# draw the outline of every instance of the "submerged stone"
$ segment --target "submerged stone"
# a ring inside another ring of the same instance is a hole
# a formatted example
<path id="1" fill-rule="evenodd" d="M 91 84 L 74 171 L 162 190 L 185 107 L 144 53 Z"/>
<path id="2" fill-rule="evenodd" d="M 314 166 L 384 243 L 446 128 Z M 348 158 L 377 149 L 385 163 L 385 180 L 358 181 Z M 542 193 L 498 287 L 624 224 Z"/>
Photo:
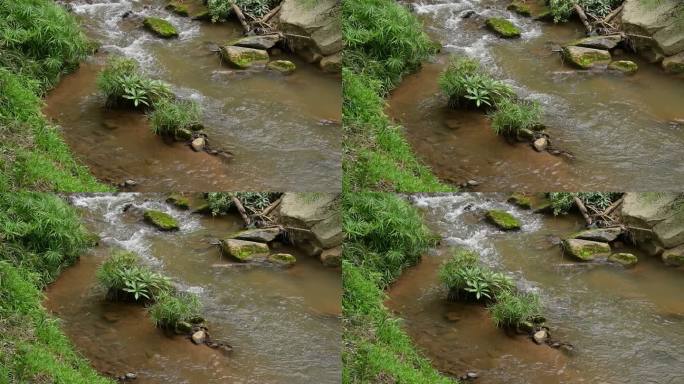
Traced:
<path id="1" fill-rule="evenodd" d="M 493 17 L 486 20 L 486 25 L 489 29 L 497 34 L 501 37 L 506 38 L 516 38 L 521 36 L 521 30 L 511 22 L 505 19 L 501 18 L 497 18 Z"/>
<path id="2" fill-rule="evenodd" d="M 268 63 L 267 68 L 271 70 L 277 71 L 284 74 L 290 74 L 294 72 L 296 68 L 296 65 L 290 61 L 286 60 L 276 60 Z"/>
<path id="3" fill-rule="evenodd" d="M 620 60 L 618 61 L 614 61 L 610 63 L 608 67 L 609 69 L 619 71 L 625 74 L 630 75 L 636 73 L 638 69 L 638 65 L 632 61 L 626 60 Z"/>
<path id="4" fill-rule="evenodd" d="M 273 254 L 268 256 L 268 261 L 275 264 L 288 267 L 292 266 L 296 263 L 296 259 L 293 255 L 284 253 L 276 253 L 278 254 Z"/>
<path id="5" fill-rule="evenodd" d="M 500 210 L 489 210 L 486 214 L 486 218 L 493 224 L 499 228 L 503 230 L 516 230 L 521 228 L 521 225 L 518 219 L 517 219 L 512 215 L 504 211 Z"/>
<path id="6" fill-rule="evenodd" d="M 684 266 L 684 244 L 679 246 L 671 249 L 665 250 L 662 254 L 662 259 L 665 264 L 678 267 L 680 266 Z"/>
<path id="7" fill-rule="evenodd" d="M 159 36 L 165 38 L 177 37 L 179 35 L 177 29 L 169 22 L 163 19 L 155 17 L 147 17 L 144 21 L 144 26 L 149 30 Z"/>
<path id="8" fill-rule="evenodd" d="M 145 221 L 151 224 L 164 231 L 178 230 L 179 226 L 177 222 L 173 217 L 166 213 L 156 210 L 147 210 L 144 214 Z"/>
<path id="9" fill-rule="evenodd" d="M 257 257 L 266 256 L 269 251 L 267 244 L 250 241 L 229 238 L 221 241 L 222 250 L 229 256 L 241 262 L 246 262 L 252 260 Z"/>
<path id="10" fill-rule="evenodd" d="M 638 261 L 638 258 L 634 255 L 630 253 L 616 253 L 609 256 L 608 260 L 622 265 L 626 267 L 630 267 L 635 265 Z"/>
<path id="11" fill-rule="evenodd" d="M 597 66 L 601 66 L 608 65 L 611 61 L 611 56 L 608 51 L 591 48 L 572 46 L 563 47 L 563 58 L 575 66 L 582 69 L 588 69 Z"/>
<path id="12" fill-rule="evenodd" d="M 234 46 L 225 46 L 220 48 L 221 57 L 228 63 L 233 66 L 241 69 L 245 69 L 257 64 L 266 64 L 269 58 L 267 51 L 258 49 Z"/>
<path id="13" fill-rule="evenodd" d="M 595 259 L 598 257 L 605 257 L 611 254 L 610 244 L 600 242 L 578 239 L 566 239 L 561 242 L 563 250 L 572 256 L 582 261 L 590 261 Z"/>

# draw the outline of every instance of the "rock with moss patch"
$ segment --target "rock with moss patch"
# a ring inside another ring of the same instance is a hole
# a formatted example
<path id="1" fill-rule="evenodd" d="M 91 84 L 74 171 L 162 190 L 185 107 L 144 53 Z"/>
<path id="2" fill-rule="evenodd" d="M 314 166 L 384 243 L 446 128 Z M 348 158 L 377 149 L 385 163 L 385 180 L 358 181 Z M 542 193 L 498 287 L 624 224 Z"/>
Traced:
<path id="1" fill-rule="evenodd" d="M 609 261 L 614 262 L 626 267 L 630 267 L 634 266 L 638 262 L 638 258 L 634 255 L 630 253 L 626 253 L 615 253 L 609 256 L 608 259 Z"/>
<path id="2" fill-rule="evenodd" d="M 208 7 L 205 5 L 203 0 L 170 0 L 165 8 L 181 16 L 189 17 L 195 20 L 211 20 Z"/>
<path id="3" fill-rule="evenodd" d="M 528 17 L 532 15 L 532 13 L 531 9 L 529 5 L 521 1 L 513 1 L 512 3 L 507 6 L 507 9 L 516 13 L 523 16 L 527 16 Z"/>
<path id="4" fill-rule="evenodd" d="M 503 230 L 516 230 L 521 228 L 521 224 L 519 220 L 509 213 L 501 210 L 490 210 L 486 212 L 486 217 L 490 223 L 494 224 L 494 225 Z"/>
<path id="5" fill-rule="evenodd" d="M 147 210 L 144 214 L 144 218 L 146 222 L 155 226 L 161 230 L 166 231 L 178 230 L 179 228 L 178 222 L 170 215 L 164 212 L 156 210 Z"/>
<path id="6" fill-rule="evenodd" d="M 661 256 L 664 263 L 671 266 L 684 266 L 684 245 L 680 245 L 680 246 L 670 249 L 664 251 Z"/>
<path id="7" fill-rule="evenodd" d="M 591 48 L 572 46 L 563 47 L 563 58 L 576 67 L 583 69 L 588 69 L 596 67 L 608 65 L 611 61 L 611 56 L 608 51 Z"/>
<path id="8" fill-rule="evenodd" d="M 264 65 L 268 62 L 269 56 L 267 51 L 258 49 L 234 46 L 224 46 L 220 48 L 221 57 L 230 65 L 240 69 L 246 69 L 256 65 Z"/>
<path id="9" fill-rule="evenodd" d="M 608 67 L 609 69 L 618 71 L 628 75 L 631 75 L 636 73 L 638 69 L 638 65 L 632 61 L 626 60 L 620 60 L 618 61 L 614 61 L 610 63 Z"/>
<path id="10" fill-rule="evenodd" d="M 168 38 L 177 37 L 179 34 L 176 28 L 169 22 L 163 19 L 155 17 L 147 17 L 144 21 L 144 26 L 149 30 L 158 36 L 164 38 Z"/>
<path id="11" fill-rule="evenodd" d="M 193 136 L 192 132 L 188 129 L 182 128 L 175 130 L 174 137 L 176 141 L 186 141 L 191 140 Z"/>
<path id="12" fill-rule="evenodd" d="M 221 241 L 222 250 L 223 250 L 225 254 L 241 262 L 247 262 L 259 257 L 264 257 L 269 254 L 269 249 L 266 244 L 257 242 L 229 238 Z"/>
<path id="13" fill-rule="evenodd" d="M 276 227 L 270 228 L 262 228 L 250 229 L 239 232 L 231 237 L 236 239 L 252 241 L 267 243 L 274 241 L 280 234 L 280 228 Z"/>
<path id="14" fill-rule="evenodd" d="M 278 253 L 276 254 L 272 254 L 268 256 L 268 261 L 274 264 L 276 264 L 282 266 L 289 267 L 293 266 L 296 262 L 296 258 L 293 255 L 284 253 Z"/>
<path id="15" fill-rule="evenodd" d="M 616 240 L 623 232 L 622 228 L 618 227 L 609 227 L 605 228 L 598 228 L 588 229 L 577 233 L 570 237 L 578 239 L 595 241 L 604 242 L 612 242 Z"/>
<path id="16" fill-rule="evenodd" d="M 521 30 L 511 22 L 505 19 L 501 18 L 497 18 L 493 17 L 486 20 L 486 26 L 492 31 L 501 37 L 506 38 L 516 38 L 521 36 Z"/>
<path id="17" fill-rule="evenodd" d="M 286 60 L 276 60 L 268 63 L 267 68 L 287 75 L 292 73 L 296 70 L 296 65 L 290 61 Z"/>
<path id="18" fill-rule="evenodd" d="M 567 239 L 562 241 L 562 246 L 565 252 L 582 261 L 590 261 L 602 257 L 606 257 L 610 255 L 611 249 L 609 244 L 600 242 L 578 239 Z"/>
<path id="19" fill-rule="evenodd" d="M 511 195 L 507 200 L 507 201 L 520 207 L 526 209 L 530 209 L 531 207 L 531 201 L 530 196 L 526 195 L 526 194 L 518 192 L 516 192 Z"/>
<path id="20" fill-rule="evenodd" d="M 170 1 L 165 8 L 181 16 L 185 16 L 185 17 L 189 16 L 189 5 L 179 0 L 174 0 L 176 1 Z"/>
<path id="21" fill-rule="evenodd" d="M 181 209 L 189 209 L 190 205 L 189 199 L 183 195 L 179 193 L 172 193 L 167 197 L 166 202 L 167 202 Z"/>
<path id="22" fill-rule="evenodd" d="M 663 60 L 662 65 L 663 69 L 668 73 L 673 74 L 684 74 L 684 52 L 679 53 L 679 54 L 668 57 Z"/>
<path id="23" fill-rule="evenodd" d="M 273 48 L 281 39 L 280 35 L 276 34 L 269 34 L 265 35 L 260 35 L 246 36 L 232 42 L 227 45 L 230 46 L 237 46 L 256 49 L 263 50 L 267 50 Z"/>

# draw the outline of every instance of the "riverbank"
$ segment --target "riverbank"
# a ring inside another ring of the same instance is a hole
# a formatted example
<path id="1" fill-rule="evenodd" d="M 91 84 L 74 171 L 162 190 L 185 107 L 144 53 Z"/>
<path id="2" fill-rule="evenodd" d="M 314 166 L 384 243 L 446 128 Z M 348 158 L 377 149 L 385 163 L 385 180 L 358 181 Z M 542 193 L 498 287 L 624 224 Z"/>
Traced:
<path id="1" fill-rule="evenodd" d="M 93 47 L 81 31 L 77 21 L 61 7 L 49 0 L 1 2 L 0 7 L 0 29 L 4 32 L 0 40 L 0 191 L 17 190 L 50 191 L 106 191 L 112 188 L 98 182 L 81 163 L 74 159 L 72 152 L 63 140 L 57 127 L 49 123 L 41 111 L 41 97 L 59 82 L 62 76 L 78 67 L 80 61 L 93 51 Z M 50 40 L 45 37 L 46 33 L 51 35 Z"/>

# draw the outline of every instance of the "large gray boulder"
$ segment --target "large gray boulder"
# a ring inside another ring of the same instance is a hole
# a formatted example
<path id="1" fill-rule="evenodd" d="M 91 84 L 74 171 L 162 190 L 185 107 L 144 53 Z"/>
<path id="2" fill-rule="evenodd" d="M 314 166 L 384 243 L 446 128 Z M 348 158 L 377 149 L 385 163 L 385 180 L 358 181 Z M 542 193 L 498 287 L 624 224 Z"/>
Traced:
<path id="1" fill-rule="evenodd" d="M 306 236 L 301 236 L 299 240 L 314 240 L 323 249 L 333 248 L 341 244 L 344 238 L 341 215 L 339 194 L 325 193 L 285 193 L 279 208 L 280 221 L 284 224 L 288 226 L 310 230 L 315 239 L 307 239 Z"/>
<path id="2" fill-rule="evenodd" d="M 684 4 L 679 0 L 663 0 L 646 2 L 642 0 L 625 0 L 621 18 L 622 30 L 627 33 L 646 37 L 632 37 L 636 48 L 643 56 L 653 62 L 659 62 L 665 57 L 674 55 L 684 50 L 684 24 L 679 20 Z"/>
<path id="3" fill-rule="evenodd" d="M 627 193 L 621 211 L 624 224 L 630 226 L 635 239 L 642 248 L 647 247 L 657 250 L 659 245 L 666 249 L 675 247 L 684 243 L 684 194 L 678 193 Z M 647 244 L 654 241 L 656 244 Z"/>

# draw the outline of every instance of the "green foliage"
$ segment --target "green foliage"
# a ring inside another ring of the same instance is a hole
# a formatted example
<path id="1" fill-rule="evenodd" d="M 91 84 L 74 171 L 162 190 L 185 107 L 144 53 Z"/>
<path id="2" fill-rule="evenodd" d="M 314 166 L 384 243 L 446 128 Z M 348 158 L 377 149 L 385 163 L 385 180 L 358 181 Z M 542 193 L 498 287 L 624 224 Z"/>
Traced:
<path id="1" fill-rule="evenodd" d="M 179 322 L 190 322 L 194 319 L 198 318 L 201 308 L 201 304 L 197 296 L 191 293 L 182 292 L 173 294 L 167 292 L 163 292 L 156 298 L 156 302 L 148 309 L 150 316 L 157 327 L 168 329 L 174 329 Z"/>
<path id="2" fill-rule="evenodd" d="M 279 1 L 273 0 L 234 0 L 234 3 L 239 6 L 243 13 L 245 13 L 260 19 L 279 3 Z M 231 0 L 208 0 L 207 5 L 213 22 L 222 22 L 227 20 L 233 15 L 233 11 L 231 7 Z"/>
<path id="3" fill-rule="evenodd" d="M 252 212 L 260 212 L 267 207 L 281 195 L 279 193 L 257 192 L 213 192 L 207 194 L 207 200 L 210 209 L 213 215 L 220 215 L 228 213 L 234 206 L 232 199 L 233 196 L 237 197 L 240 201 L 245 209 Z"/>
<path id="4" fill-rule="evenodd" d="M 493 321 L 497 327 L 510 328 L 515 328 L 527 322 L 533 323 L 540 319 L 542 309 L 538 295 L 531 293 L 521 293 L 505 291 L 498 297 L 496 302 L 487 307 L 492 316 Z"/>
<path id="5" fill-rule="evenodd" d="M 137 108 L 157 107 L 160 103 L 164 104 L 169 102 L 173 95 L 170 89 L 169 85 L 159 80 L 154 80 L 144 75 L 140 70 L 136 61 L 132 59 L 114 56 L 110 59 L 107 65 L 99 75 L 97 81 L 97 86 L 107 99 L 107 105 L 111 107 L 118 106 L 123 106 Z"/>
<path id="6" fill-rule="evenodd" d="M 127 300 L 144 302 L 154 300 L 161 295 L 169 292 L 172 288 L 170 280 L 166 277 L 158 273 L 154 273 L 147 268 L 140 265 L 138 256 L 133 253 L 124 251 L 119 251 L 114 253 L 111 257 L 104 262 L 97 272 L 97 279 L 101 286 L 108 290 L 108 296 L 113 299 L 118 300 Z"/>
<path id="7" fill-rule="evenodd" d="M 574 13 L 574 4 L 577 3 L 583 8 L 585 12 L 600 18 L 607 16 L 611 11 L 621 4 L 625 0 L 550 0 L 549 5 L 552 14 L 556 22 L 563 22 L 568 20 Z"/>
<path id="8" fill-rule="evenodd" d="M 155 134 L 165 136 L 175 136 L 178 131 L 182 129 L 187 130 L 193 130 L 197 127 L 201 127 L 201 120 L 202 114 L 200 106 L 196 101 L 186 100 L 162 100 L 155 105 L 155 109 L 151 112 L 149 116 L 151 128 Z"/>
<path id="9" fill-rule="evenodd" d="M 513 289 L 513 283 L 509 278 L 501 273 L 491 271 L 489 268 L 478 265 L 478 255 L 471 251 L 460 249 L 440 268 L 439 275 L 440 279 L 445 286 L 449 289 L 449 295 L 451 299 L 462 299 L 478 301 L 489 301 L 497 299 L 501 295 Z"/>
<path id="10" fill-rule="evenodd" d="M 542 112 L 540 105 L 537 102 L 519 101 L 507 98 L 500 101 L 497 105 L 497 109 L 491 113 L 492 128 L 498 135 L 515 136 L 521 130 L 526 129 L 528 130 L 540 125 Z"/>
<path id="11" fill-rule="evenodd" d="M 482 69 L 480 65 L 475 59 L 458 56 L 453 56 L 443 72 L 440 76 L 438 81 L 440 89 L 449 99 L 450 106 L 455 107 L 459 107 L 464 106 L 478 108 L 486 108 L 497 107 L 500 102 L 513 96 L 513 90 L 506 84 L 493 78 Z"/>
<path id="12" fill-rule="evenodd" d="M 618 199 L 621 194 L 613 192 L 581 192 L 577 193 L 559 192 L 553 192 L 548 194 L 555 215 L 566 214 L 575 207 L 574 197 L 578 197 L 584 204 L 587 208 L 591 207 L 597 210 L 602 211 L 609 207 L 614 201 Z"/>

